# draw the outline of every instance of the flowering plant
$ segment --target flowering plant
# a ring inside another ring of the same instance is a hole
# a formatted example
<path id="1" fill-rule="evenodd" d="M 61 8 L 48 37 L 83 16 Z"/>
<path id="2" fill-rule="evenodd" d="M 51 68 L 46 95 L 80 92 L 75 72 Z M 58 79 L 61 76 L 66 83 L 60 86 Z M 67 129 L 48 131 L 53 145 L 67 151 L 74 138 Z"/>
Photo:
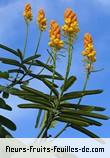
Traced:
<path id="1" fill-rule="evenodd" d="M 103 91 L 99 89 L 97 90 L 86 90 L 86 87 L 91 74 L 94 72 L 94 64 L 96 61 L 96 52 L 93 43 L 92 37 L 90 33 L 85 33 L 84 38 L 84 49 L 82 52 L 84 59 L 86 75 L 83 88 L 81 91 L 69 91 L 69 88 L 73 86 L 77 79 L 74 75 L 70 75 L 71 63 L 72 63 L 73 49 L 74 42 L 80 31 L 77 16 L 75 12 L 70 8 L 66 8 L 64 15 L 64 24 L 61 28 L 55 20 L 51 20 L 50 24 L 49 35 L 49 39 L 47 52 L 49 56 L 46 62 L 44 62 L 39 59 L 41 55 L 38 52 L 43 32 L 47 30 L 47 21 L 45 13 L 43 9 L 39 9 L 37 17 L 37 22 L 39 29 L 39 39 L 37 44 L 36 49 L 34 54 L 26 58 L 26 53 L 28 38 L 29 27 L 33 18 L 32 9 L 30 4 L 26 4 L 23 14 L 25 20 L 26 26 L 26 37 L 24 45 L 24 49 L 22 52 L 20 49 L 14 50 L 4 45 L 0 44 L 0 48 L 16 56 L 16 59 L 13 59 L 0 57 L 0 61 L 5 64 L 11 65 L 13 69 L 9 69 L 5 72 L 1 71 L 0 74 L 0 78 L 4 79 L 8 81 L 8 86 L 0 85 L 0 91 L 2 95 L 0 99 L 0 108 L 8 110 L 13 110 L 8 104 L 7 106 L 5 99 L 12 95 L 16 96 L 28 102 L 24 104 L 19 104 L 18 107 L 24 109 L 28 108 L 33 109 L 39 109 L 38 114 L 36 119 L 35 128 L 39 128 L 38 138 L 45 138 L 52 137 L 57 138 L 69 127 L 73 128 L 93 138 L 99 137 L 86 128 L 93 125 L 96 126 L 100 126 L 103 124 L 95 120 L 98 119 L 106 120 L 110 117 L 98 113 L 106 109 L 102 107 L 88 105 L 82 105 L 81 102 L 84 96 L 89 95 L 93 95 L 102 93 Z M 12 121 L 5 117 L 0 115 L 0 137 L 12 137 L 12 135 L 7 131 L 5 127 L 9 128 L 11 130 L 16 130 L 16 126 Z M 57 71 L 57 60 L 58 56 L 63 56 L 62 51 L 66 52 L 67 56 L 66 71 L 64 77 Z M 35 80 L 39 80 L 51 91 L 48 93 L 46 93 L 37 89 L 32 88 L 29 84 Z M 49 129 L 53 127 L 55 128 L 58 122 L 64 122 L 65 124 L 64 128 L 57 132 L 54 136 L 49 133 Z M 41 68 L 36 75 L 33 71 L 33 67 L 36 68 L 36 67 Z M 74 99 L 76 99 L 79 101 L 74 103 Z M 57 80 L 58 80 L 62 83 L 58 84 Z M 46 74 L 48 70 L 49 74 Z"/>

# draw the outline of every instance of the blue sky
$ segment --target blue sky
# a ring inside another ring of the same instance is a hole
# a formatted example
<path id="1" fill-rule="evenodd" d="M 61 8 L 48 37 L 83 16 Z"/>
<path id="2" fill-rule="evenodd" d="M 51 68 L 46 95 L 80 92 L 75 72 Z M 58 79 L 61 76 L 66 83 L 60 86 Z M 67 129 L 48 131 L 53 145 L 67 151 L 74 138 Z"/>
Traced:
<path id="1" fill-rule="evenodd" d="M 84 69 L 82 61 L 81 51 L 83 50 L 83 36 L 85 32 L 89 32 L 92 34 L 95 48 L 97 52 L 97 61 L 95 64 L 95 69 L 105 68 L 102 72 L 95 73 L 91 76 L 87 89 L 104 89 L 104 93 L 99 95 L 87 97 L 83 98 L 83 104 L 102 106 L 106 107 L 108 109 L 103 113 L 110 115 L 110 98 L 109 94 L 110 76 L 110 69 L 109 71 L 110 63 L 110 54 L 109 50 L 110 36 L 110 21 L 109 23 L 110 15 L 110 0 L 94 0 L 90 1 L 86 0 L 54 0 L 56 1 L 48 0 L 15 0 L 6 0 L 8 1 L 1 0 L 0 3 L 0 43 L 7 45 L 16 49 L 18 48 L 23 49 L 24 38 L 25 34 L 25 27 L 24 20 L 22 16 L 22 11 L 23 13 L 25 3 L 31 3 L 34 15 L 34 19 L 30 27 L 29 40 L 29 44 L 27 50 L 27 56 L 34 51 L 35 47 L 35 42 L 38 37 L 38 31 L 36 31 L 36 14 L 39 8 L 45 9 L 46 15 L 48 20 L 55 19 L 61 26 L 63 23 L 63 15 L 65 8 L 70 7 L 77 13 L 79 23 L 80 31 L 78 38 L 74 46 L 73 58 L 73 62 L 71 70 L 71 74 L 77 76 L 77 81 L 75 85 L 70 89 L 73 90 L 77 89 L 81 90 L 84 78 Z M 15 122 L 18 128 L 16 132 L 13 132 L 14 136 L 19 137 L 34 137 L 37 135 L 37 131 L 34 128 L 35 119 L 37 114 L 37 110 L 22 110 L 17 108 L 17 104 L 21 103 L 21 100 L 16 97 L 10 97 L 7 101 L 13 108 L 13 112 L 6 112 L 0 109 L 0 112 L 9 117 Z M 90 127 L 91 130 L 98 134 L 102 137 L 110 137 L 109 127 L 110 125 L 110 121 L 101 121 L 105 124 L 100 128 L 96 127 Z M 39 51 L 42 55 L 42 60 L 46 60 L 47 55 L 46 50 L 48 46 L 48 31 L 43 34 L 42 42 Z M 86 136 L 72 129 L 68 129 L 61 137 L 86 137 Z M 65 66 L 64 62 L 66 59 L 62 58 L 58 64 L 58 69 L 63 75 L 65 71 Z M 46 92 L 47 88 L 40 83 L 36 81 L 32 86 L 37 88 Z M 7 69 L 6 65 L 2 67 L 0 63 L 0 70 Z M 4 51 L 0 50 L 1 55 L 4 55 Z M 56 128 L 59 129 L 61 125 Z M 4 56 L 7 56 L 6 52 Z"/>

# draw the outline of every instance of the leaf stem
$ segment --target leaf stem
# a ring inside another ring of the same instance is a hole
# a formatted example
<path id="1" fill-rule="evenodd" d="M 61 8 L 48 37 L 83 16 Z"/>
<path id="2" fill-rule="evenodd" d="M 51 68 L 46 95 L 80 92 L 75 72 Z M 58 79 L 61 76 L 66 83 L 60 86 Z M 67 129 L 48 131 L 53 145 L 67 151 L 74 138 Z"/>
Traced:
<path id="1" fill-rule="evenodd" d="M 25 57 L 25 56 L 27 45 L 28 39 L 29 27 L 29 23 L 26 22 L 26 34 L 24 46 L 23 57 L 24 59 Z"/>

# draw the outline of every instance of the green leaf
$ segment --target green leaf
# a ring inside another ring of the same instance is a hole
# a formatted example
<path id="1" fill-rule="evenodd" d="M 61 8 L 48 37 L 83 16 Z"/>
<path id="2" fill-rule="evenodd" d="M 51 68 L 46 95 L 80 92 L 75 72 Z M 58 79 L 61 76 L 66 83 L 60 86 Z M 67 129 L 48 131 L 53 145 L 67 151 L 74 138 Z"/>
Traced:
<path id="1" fill-rule="evenodd" d="M 17 91 L 19 92 L 13 92 L 10 94 L 14 95 L 18 96 L 18 97 L 23 99 L 26 100 L 30 101 L 31 102 L 43 104 L 47 106 L 48 105 L 52 106 L 51 105 L 49 102 L 49 101 L 42 97 L 38 97 L 35 95 L 29 94 L 31 93 L 25 94 L 25 92 L 20 91 L 22 92 Z"/>
<path id="2" fill-rule="evenodd" d="M 83 121 L 91 125 L 101 126 L 102 124 L 99 122 L 85 117 L 73 115 L 61 114 L 59 114 L 60 117 L 69 118 L 67 119 L 71 118 L 69 119 L 74 119 L 78 120 Z"/>
<path id="3" fill-rule="evenodd" d="M 9 105 L 8 106 L 2 98 L 0 98 L 0 108 L 5 109 L 11 111 L 12 109 Z"/>
<path id="4" fill-rule="evenodd" d="M 7 93 L 12 94 L 18 91 L 19 91 L 20 94 L 20 90 L 15 88 L 9 88 L 6 86 L 4 86 L 0 85 L 0 91 L 3 92 Z"/>
<path id="5" fill-rule="evenodd" d="M 81 110 L 76 110 L 78 111 L 74 110 L 70 109 L 71 110 L 65 109 L 64 109 L 60 111 L 64 114 L 76 115 L 74 114 L 79 115 L 86 116 L 100 119 L 107 120 L 110 118 L 107 116 L 95 113 L 93 113 Z"/>
<path id="6" fill-rule="evenodd" d="M 43 67 L 49 71 L 53 73 L 53 66 L 49 65 L 46 64 L 38 60 L 35 61 L 37 62 L 31 63 L 33 62 L 29 62 L 26 64 L 31 64 L 35 66 L 38 66 Z M 55 70 L 55 74 L 61 78 L 63 79 L 62 75 L 61 75 L 57 72 Z"/>
<path id="7" fill-rule="evenodd" d="M 23 63 L 28 63 L 28 62 L 40 57 L 41 55 L 40 54 L 36 54 L 36 55 L 29 57 L 23 60 Z"/>
<path id="8" fill-rule="evenodd" d="M 52 85 L 54 88 L 58 88 L 58 85 L 54 83 L 53 83 L 50 81 L 46 79 L 41 79 L 44 84 L 48 86 Z"/>
<path id="9" fill-rule="evenodd" d="M 0 44 L 0 48 L 1 48 L 17 56 L 18 57 L 20 57 L 19 53 L 16 51 L 4 45 Z"/>
<path id="10" fill-rule="evenodd" d="M 30 81 L 23 81 L 23 83 L 21 83 L 25 86 L 28 86 L 29 82 Z"/>
<path id="11" fill-rule="evenodd" d="M 103 108 L 105 107 L 93 106 L 94 107 L 94 111 L 105 111 L 107 109 Z"/>
<path id="12" fill-rule="evenodd" d="M 38 110 L 38 113 L 35 125 L 35 128 L 37 128 L 39 124 L 42 113 L 42 110 Z"/>
<path id="13" fill-rule="evenodd" d="M 49 95 L 43 93 L 39 91 L 35 92 L 35 90 L 34 92 L 32 88 L 32 91 L 29 91 L 30 90 L 29 88 L 28 91 L 26 91 L 22 91 L 15 88 L 13 88 L 10 90 L 10 94 L 18 96 L 18 97 L 32 102 L 39 103 L 46 105 L 50 105 L 51 107 L 51 104 L 49 102 Z M 27 86 L 22 85 L 23 88 Z M 24 89 L 26 90 L 27 90 L 27 89 Z"/>
<path id="14" fill-rule="evenodd" d="M 4 117 L 0 115 L 0 124 L 1 124 L 10 129 L 11 130 L 15 131 L 16 130 L 16 126 L 12 121 L 7 118 Z"/>
<path id="15" fill-rule="evenodd" d="M 47 69 L 52 72 L 53 72 L 53 67 L 49 66 L 46 64 L 45 64 L 42 62 L 38 60 L 36 60 L 36 62 L 38 65 L 39 66 L 45 67 Z M 61 75 L 57 72 L 55 70 L 55 74 L 61 78 L 63 78 L 62 75 Z"/>
<path id="16" fill-rule="evenodd" d="M 94 109 L 94 107 L 90 106 L 83 106 L 75 104 L 69 103 L 62 103 L 64 104 L 60 104 L 59 109 L 80 109 L 86 111 L 93 111 Z"/>
<path id="17" fill-rule="evenodd" d="M 25 65 L 19 63 L 17 60 L 5 58 L 0 58 L 0 61 L 2 61 L 2 63 L 12 65 L 23 68 L 26 72 L 27 70 L 27 69 Z"/>
<path id="18" fill-rule="evenodd" d="M 33 74 L 33 78 L 34 77 L 42 79 L 48 78 L 46 79 L 51 79 L 54 77 L 52 75 L 37 75 Z M 58 76 L 54 76 L 55 81 L 56 80 L 62 80 L 64 79 Z"/>
<path id="19" fill-rule="evenodd" d="M 17 49 L 17 53 L 18 53 L 21 60 L 22 62 L 23 58 L 23 54 L 20 49 Z"/>
<path id="20" fill-rule="evenodd" d="M 83 126 L 89 126 L 89 123 L 87 123 L 83 121 L 78 120 L 71 118 L 73 119 L 70 118 L 60 117 L 55 119 L 58 121 L 59 121 L 72 124 L 74 125 Z"/>
<path id="21" fill-rule="evenodd" d="M 24 108 L 28 109 L 26 108 L 33 109 L 39 109 L 43 110 L 52 111 L 52 109 L 48 106 L 46 104 L 46 106 L 43 104 L 30 104 L 26 103 L 28 104 L 19 104 L 18 107 L 20 108 Z"/>
<path id="22" fill-rule="evenodd" d="M 39 76 L 41 75 L 37 75 L 30 73 L 29 75 L 40 80 L 41 81 L 45 84 L 48 82 L 50 84 L 52 84 L 52 82 L 41 77 Z M 57 86 L 54 82 L 53 85 L 55 88 L 58 88 L 58 84 Z"/>
<path id="23" fill-rule="evenodd" d="M 44 112 L 40 126 L 40 127 L 41 132 L 44 127 L 46 123 L 47 119 L 48 112 L 46 111 L 44 111 Z"/>
<path id="24" fill-rule="evenodd" d="M 9 73 L 7 72 L 1 72 L 0 70 L 0 78 L 8 79 L 9 77 Z"/>
<path id="25" fill-rule="evenodd" d="M 69 89 L 67 88 L 69 88 L 73 85 L 76 80 L 76 77 L 74 76 L 70 76 L 72 77 L 69 77 L 66 83 L 66 84 L 61 86 L 61 90 L 65 91 Z"/>
<path id="26" fill-rule="evenodd" d="M 76 91 L 69 93 L 64 94 L 62 98 L 61 97 L 62 102 L 63 100 L 67 100 L 79 98 L 84 96 L 89 95 L 99 94 L 103 92 L 103 90 L 87 90 L 85 91 Z"/>
<path id="27" fill-rule="evenodd" d="M 4 91 L 5 86 L 0 85 L 0 91 Z"/>
<path id="28" fill-rule="evenodd" d="M 55 88 L 53 83 L 49 81 L 44 79 L 43 81 L 48 88 L 51 89 L 54 94 L 58 97 L 59 95 L 58 91 L 55 89 L 57 88 Z"/>
<path id="29" fill-rule="evenodd" d="M 42 97 L 46 99 L 49 99 L 48 95 L 47 95 L 44 93 L 29 87 L 25 86 L 26 85 L 21 85 L 21 88 L 26 91 L 31 93 L 37 96 Z"/>
<path id="30" fill-rule="evenodd" d="M 24 71 L 19 69 L 12 69 L 7 71 L 9 72 L 7 73 L 19 73 L 24 74 Z"/>
<path id="31" fill-rule="evenodd" d="M 104 107 L 100 107 L 91 105 L 80 105 L 69 103 L 61 103 L 59 107 L 60 108 L 68 108 L 77 109 L 89 111 L 103 111 L 106 109 Z"/>
<path id="32" fill-rule="evenodd" d="M 5 92 L 3 92 L 2 97 L 6 99 L 9 97 L 9 93 Z"/>
<path id="33" fill-rule="evenodd" d="M 0 138 L 12 138 L 12 136 L 4 127 L 0 126 Z"/>
<path id="34" fill-rule="evenodd" d="M 71 127 L 81 132 L 82 133 L 86 134 L 87 135 L 92 138 L 100 138 L 100 137 L 88 130 L 80 126 L 75 125 L 71 125 Z"/>

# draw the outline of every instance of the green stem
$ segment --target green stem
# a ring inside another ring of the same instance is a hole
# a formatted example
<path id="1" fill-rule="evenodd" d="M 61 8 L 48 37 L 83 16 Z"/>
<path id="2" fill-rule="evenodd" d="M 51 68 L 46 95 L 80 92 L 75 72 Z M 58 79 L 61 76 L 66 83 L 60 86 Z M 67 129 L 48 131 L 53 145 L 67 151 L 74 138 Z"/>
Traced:
<path id="1" fill-rule="evenodd" d="M 26 23 L 26 36 L 24 46 L 23 57 L 24 59 L 26 51 L 28 39 L 29 27 L 29 23 Z"/>
<path id="2" fill-rule="evenodd" d="M 70 71 L 72 60 L 72 42 L 73 42 L 71 38 L 72 37 L 68 37 L 68 43 L 67 41 L 68 45 L 68 60 L 67 65 L 66 72 L 64 80 L 64 85 L 61 91 L 59 98 L 59 103 L 60 105 L 60 101 L 62 96 L 64 92 L 64 88 L 68 78 Z M 58 137 L 67 129 L 68 125 L 67 123 L 62 130 L 61 128 L 61 132 L 60 130 L 59 133 L 54 137 L 57 138 Z"/>
<path id="3" fill-rule="evenodd" d="M 67 65 L 66 72 L 64 80 L 64 85 L 61 91 L 61 93 L 59 97 L 59 103 L 60 105 L 60 101 L 62 96 L 64 92 L 64 88 L 68 78 L 71 66 L 72 58 L 72 42 L 70 36 L 68 39 L 68 60 Z M 59 133 L 54 137 L 56 138 L 60 136 L 66 129 L 68 126 L 68 124 L 66 124 L 63 129 L 62 128 L 60 132 L 59 130 Z"/>
<path id="4" fill-rule="evenodd" d="M 81 91 L 85 91 L 86 89 L 89 78 L 90 74 L 91 74 L 90 71 L 87 71 L 86 73 L 86 77 L 84 83 L 83 90 Z M 81 97 L 80 98 L 77 104 L 79 106 L 82 100 L 83 96 Z"/>
<path id="5" fill-rule="evenodd" d="M 52 84 L 54 84 L 54 80 L 56 67 L 56 50 L 51 51 L 53 52 L 53 71 Z M 50 99 L 52 95 L 52 89 L 50 92 Z"/>
<path id="6" fill-rule="evenodd" d="M 40 30 L 39 40 L 38 38 L 37 46 L 35 52 L 34 56 L 35 55 L 36 55 L 38 51 L 40 44 L 42 32 Z M 29 71 L 34 61 L 33 59 L 28 68 Z M 27 74 L 28 74 L 28 73 L 27 72 Z"/>
<path id="7" fill-rule="evenodd" d="M 60 95 L 60 99 L 58 100 L 60 100 L 64 92 L 64 88 L 68 78 L 71 66 L 72 58 L 72 41 L 70 36 L 68 39 L 68 61 L 66 71 L 64 82 L 64 86 L 63 87 Z"/>
<path id="8" fill-rule="evenodd" d="M 37 46 L 35 52 L 35 56 L 37 53 L 39 48 L 42 35 L 42 31 L 40 31 L 39 38 L 38 39 Z"/>

